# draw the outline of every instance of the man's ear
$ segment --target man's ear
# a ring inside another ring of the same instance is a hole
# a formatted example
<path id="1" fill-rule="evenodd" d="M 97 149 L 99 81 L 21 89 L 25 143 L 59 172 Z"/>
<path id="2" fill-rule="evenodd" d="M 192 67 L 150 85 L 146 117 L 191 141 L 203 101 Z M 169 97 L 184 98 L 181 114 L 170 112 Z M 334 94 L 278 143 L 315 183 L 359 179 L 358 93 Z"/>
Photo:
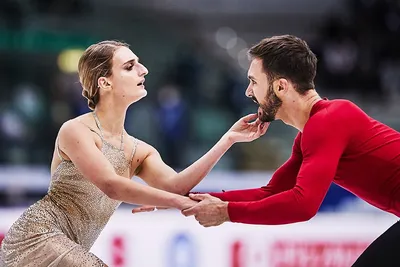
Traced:
<path id="1" fill-rule="evenodd" d="M 289 83 L 287 79 L 281 78 L 276 80 L 273 85 L 275 94 L 278 96 L 285 94 L 288 91 L 289 87 Z"/>

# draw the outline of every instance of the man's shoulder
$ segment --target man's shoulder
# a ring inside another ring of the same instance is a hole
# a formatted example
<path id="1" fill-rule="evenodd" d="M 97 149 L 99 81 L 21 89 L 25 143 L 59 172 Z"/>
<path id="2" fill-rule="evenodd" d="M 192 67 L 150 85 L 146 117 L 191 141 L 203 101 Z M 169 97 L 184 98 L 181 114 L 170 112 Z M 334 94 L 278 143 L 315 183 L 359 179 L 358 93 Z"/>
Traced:
<path id="1" fill-rule="evenodd" d="M 337 99 L 339 100 L 333 100 L 325 101 L 321 102 L 317 108 L 318 109 L 308 120 L 306 124 L 302 133 L 298 135 L 297 139 L 320 139 L 327 136 L 335 136 L 339 132 L 343 131 L 343 129 L 348 128 L 349 125 L 354 124 L 354 119 L 357 115 L 359 108 L 355 104 L 348 100 Z"/>
<path id="2" fill-rule="evenodd" d="M 353 102 L 349 100 L 343 99 L 336 99 L 332 100 L 327 100 L 322 102 L 318 110 L 314 115 L 310 117 L 310 124 L 317 124 L 321 126 L 324 125 L 336 125 L 334 124 L 344 125 L 346 121 L 350 122 L 360 116 L 366 116 L 366 114 L 358 105 Z"/>

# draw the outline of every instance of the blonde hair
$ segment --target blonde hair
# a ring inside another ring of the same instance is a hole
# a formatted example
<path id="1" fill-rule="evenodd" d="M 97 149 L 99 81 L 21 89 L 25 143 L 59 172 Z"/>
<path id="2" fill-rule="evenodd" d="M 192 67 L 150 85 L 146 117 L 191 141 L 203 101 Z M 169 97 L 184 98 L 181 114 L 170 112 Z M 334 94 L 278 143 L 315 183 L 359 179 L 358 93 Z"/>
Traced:
<path id="1" fill-rule="evenodd" d="M 107 40 L 92 45 L 87 48 L 81 57 L 78 64 L 78 71 L 80 82 L 83 88 L 82 95 L 87 99 L 88 103 L 88 107 L 92 110 L 94 110 L 100 99 L 99 92 L 98 79 L 101 77 L 110 77 L 112 73 L 112 61 L 115 51 L 120 47 L 129 47 L 129 45 L 125 43 L 117 41 L 111 41 Z"/>

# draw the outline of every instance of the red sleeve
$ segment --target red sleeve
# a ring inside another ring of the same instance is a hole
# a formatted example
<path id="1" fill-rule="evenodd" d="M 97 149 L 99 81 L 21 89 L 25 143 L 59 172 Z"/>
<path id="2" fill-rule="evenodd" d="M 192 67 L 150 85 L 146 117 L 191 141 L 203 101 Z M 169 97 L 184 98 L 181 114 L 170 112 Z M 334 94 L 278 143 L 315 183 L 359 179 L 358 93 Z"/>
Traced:
<path id="1" fill-rule="evenodd" d="M 301 151 L 300 147 L 301 133 L 299 133 L 296 137 L 293 145 L 291 157 L 279 168 L 275 172 L 272 177 L 268 185 L 258 188 L 241 190 L 237 190 L 221 192 L 214 192 L 209 194 L 218 198 L 224 201 L 234 201 L 238 202 L 247 201 L 253 201 L 260 200 L 267 197 L 290 189 L 294 187 L 296 182 L 296 178 L 301 165 L 302 159 Z"/>
<path id="2" fill-rule="evenodd" d="M 292 223 L 309 220 L 316 214 L 335 176 L 339 160 L 346 146 L 349 134 L 348 127 L 341 126 L 337 123 L 332 125 L 333 121 L 326 117 L 326 110 L 323 110 L 309 120 L 304 130 L 301 143 L 303 159 L 294 188 L 257 201 L 243 202 L 229 202 L 228 207 L 228 213 L 232 222 L 236 222 L 254 224 L 262 224 L 271 225 Z"/>

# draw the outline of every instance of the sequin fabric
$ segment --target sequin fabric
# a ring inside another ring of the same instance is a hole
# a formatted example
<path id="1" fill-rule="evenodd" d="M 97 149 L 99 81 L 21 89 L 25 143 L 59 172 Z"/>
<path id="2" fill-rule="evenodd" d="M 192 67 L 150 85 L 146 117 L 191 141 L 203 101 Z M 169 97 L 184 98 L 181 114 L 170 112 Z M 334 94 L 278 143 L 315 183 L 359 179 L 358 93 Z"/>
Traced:
<path id="1" fill-rule="evenodd" d="M 71 161 L 63 159 L 53 174 L 47 194 L 40 200 L 28 208 L 10 228 L 3 241 L 0 253 L 0 266 L 14 267 L 19 266 L 29 267 L 48 266 L 106 266 L 102 261 L 89 251 L 110 218 L 121 202 L 111 199 L 81 174 Z M 134 147 L 131 157 L 127 159 L 123 150 L 115 147 L 103 139 L 102 134 L 99 134 L 102 139 L 102 152 L 114 167 L 117 174 L 122 175 L 129 171 L 130 163 L 136 149 L 137 141 L 134 138 Z"/>

